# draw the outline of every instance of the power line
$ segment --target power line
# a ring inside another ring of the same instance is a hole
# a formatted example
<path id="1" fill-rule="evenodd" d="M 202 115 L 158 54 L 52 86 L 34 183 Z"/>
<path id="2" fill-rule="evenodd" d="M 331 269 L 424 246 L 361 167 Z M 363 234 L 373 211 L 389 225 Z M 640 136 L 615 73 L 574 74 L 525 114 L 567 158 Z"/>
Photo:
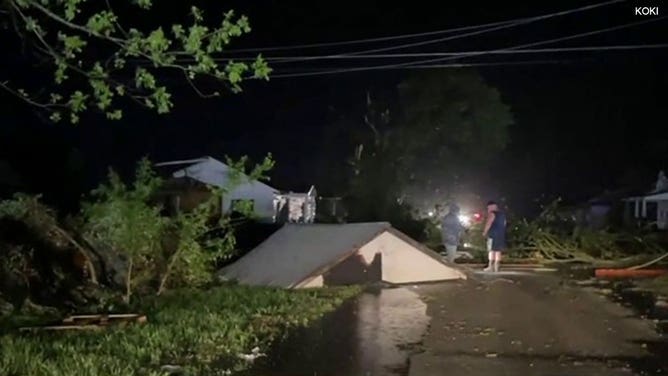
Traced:
<path id="1" fill-rule="evenodd" d="M 532 47 L 580 38 L 584 37 L 618 30 L 658 21 L 667 17 L 654 18 L 601 29 L 558 38 L 523 44 L 505 48 L 467 53 L 463 53 L 459 55 L 441 58 L 422 60 L 398 64 L 351 68 L 344 68 L 335 70 L 316 72 L 297 73 L 273 75 L 272 78 L 278 78 L 301 77 L 321 75 L 344 73 L 375 70 L 392 69 L 414 65 L 422 65 L 441 62 L 468 57 L 477 56 L 494 53 L 498 51 L 518 50 L 524 48 Z"/>
<path id="2" fill-rule="evenodd" d="M 428 64 L 420 65 L 402 66 L 388 67 L 387 70 L 412 69 L 425 69 L 448 68 L 476 67 L 489 66 L 506 66 L 523 65 L 546 64 L 564 64 L 582 61 L 581 59 L 576 60 L 574 59 L 544 59 L 542 60 L 510 61 L 488 62 L 455 63 L 443 64 Z M 317 68 L 312 70 L 316 74 L 320 70 L 336 69 L 334 68 Z M 271 76 L 273 79 L 275 76 Z"/>
<path id="3" fill-rule="evenodd" d="M 385 37 L 371 38 L 333 42 L 277 46 L 241 49 L 235 49 L 227 51 L 236 53 L 249 52 L 261 52 L 317 48 L 370 43 L 413 38 L 451 33 L 472 30 L 487 29 L 469 34 L 460 37 L 470 36 L 500 29 L 512 27 L 541 20 L 589 10 L 614 4 L 627 1 L 628 0 L 612 0 L 605 2 L 581 7 L 575 9 L 537 16 L 521 18 L 510 20 L 471 26 L 461 27 L 421 33 L 407 34 Z M 406 48 L 445 41 L 450 37 L 427 41 L 419 42 L 400 47 Z M 349 54 L 369 53 L 386 51 L 400 48 L 396 46 L 389 49 L 372 50 L 352 52 Z"/>
<path id="4" fill-rule="evenodd" d="M 633 50 L 648 49 L 657 49 L 668 48 L 668 42 L 661 44 L 616 45 L 598 46 L 569 47 L 557 48 L 529 49 L 514 50 L 508 49 L 488 51 L 483 50 L 473 51 L 447 52 L 402 53 L 362 55 L 330 55 L 319 57 L 323 60 L 340 60 L 387 59 L 400 58 L 423 57 L 458 56 L 473 54 L 487 54 L 491 55 L 500 54 L 523 54 L 544 53 L 567 52 L 617 51 Z M 293 57 L 264 57 L 265 60 L 269 61 L 290 59 Z M 254 60 L 257 58 L 243 58 L 243 60 Z M 300 58 L 310 58 L 316 56 L 305 56 Z M 215 59 L 219 61 L 224 59 Z"/>

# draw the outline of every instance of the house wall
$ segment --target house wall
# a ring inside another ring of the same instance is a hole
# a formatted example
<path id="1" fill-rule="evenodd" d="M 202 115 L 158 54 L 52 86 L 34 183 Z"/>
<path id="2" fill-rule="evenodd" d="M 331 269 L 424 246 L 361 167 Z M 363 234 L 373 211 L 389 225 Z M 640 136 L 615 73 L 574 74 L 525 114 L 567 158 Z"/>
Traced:
<path id="1" fill-rule="evenodd" d="M 657 204 L 657 228 L 663 230 L 668 229 L 668 201 L 659 201 Z"/>
<path id="2" fill-rule="evenodd" d="M 370 242 L 363 246 L 354 254 L 341 262 L 321 275 L 307 281 L 295 287 L 299 288 L 357 284 L 362 284 L 382 281 L 399 284 L 406 283 L 415 283 L 466 278 L 460 271 L 442 263 L 427 255 L 393 234 L 386 232 L 380 235 Z"/>
<path id="3" fill-rule="evenodd" d="M 365 247 L 370 246 L 377 247 L 383 253 L 382 262 L 383 260 L 382 276 L 384 281 L 392 283 L 406 283 L 435 281 L 457 279 L 464 278 L 463 273 L 452 267 L 448 266 L 421 252 L 411 245 L 393 234 L 386 231 Z"/>
<path id="4" fill-rule="evenodd" d="M 269 186 L 258 181 L 253 181 L 249 182 L 245 182 L 223 195 L 222 208 L 224 212 L 229 212 L 232 206 L 233 200 L 253 200 L 255 214 L 261 222 L 271 222 L 273 219 L 273 201 L 276 190 Z M 230 171 L 229 167 L 218 161 L 210 159 L 190 166 L 174 173 L 175 178 L 188 177 L 204 183 L 210 185 L 222 188 L 226 188 L 231 184 L 229 175 Z"/>
<path id="5" fill-rule="evenodd" d="M 329 286 L 351 285 L 358 284 L 364 284 L 382 281 L 382 252 L 374 252 L 370 263 L 363 253 L 358 252 L 347 258 L 322 275 L 324 285 Z"/>
<path id="6" fill-rule="evenodd" d="M 243 184 L 223 196 L 223 210 L 228 213 L 231 208 L 233 200 L 253 200 L 254 212 L 255 214 L 261 222 L 269 222 L 273 221 L 274 211 L 273 203 L 275 191 L 266 185 L 258 183 L 246 183 L 248 184 Z"/>
<path id="7" fill-rule="evenodd" d="M 295 286 L 295 288 L 316 288 L 323 287 L 324 285 L 324 279 L 322 275 L 320 275 L 308 281 L 307 281 L 300 285 Z"/>

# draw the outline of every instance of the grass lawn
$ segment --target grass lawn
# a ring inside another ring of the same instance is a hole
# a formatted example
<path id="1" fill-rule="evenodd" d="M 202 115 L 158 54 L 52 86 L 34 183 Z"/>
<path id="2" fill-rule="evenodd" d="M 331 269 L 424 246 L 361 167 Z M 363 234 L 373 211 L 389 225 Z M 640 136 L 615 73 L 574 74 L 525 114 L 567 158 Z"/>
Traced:
<path id="1" fill-rule="evenodd" d="M 0 375 L 7 376 L 105 376 L 166 375 L 162 365 L 176 365 L 182 367 L 187 375 L 223 375 L 228 370 L 240 370 L 248 366 L 237 354 L 248 353 L 257 345 L 264 352 L 273 340 L 284 334 L 292 327 L 304 325 L 339 306 L 343 301 L 359 293 L 359 288 L 355 287 L 292 291 L 288 290 L 234 286 L 223 286 L 205 290 L 184 289 L 172 291 L 160 297 L 145 298 L 137 303 L 136 311 L 147 315 L 149 323 L 115 329 L 111 328 L 95 332 L 24 334 L 12 332 L 0 336 Z"/>

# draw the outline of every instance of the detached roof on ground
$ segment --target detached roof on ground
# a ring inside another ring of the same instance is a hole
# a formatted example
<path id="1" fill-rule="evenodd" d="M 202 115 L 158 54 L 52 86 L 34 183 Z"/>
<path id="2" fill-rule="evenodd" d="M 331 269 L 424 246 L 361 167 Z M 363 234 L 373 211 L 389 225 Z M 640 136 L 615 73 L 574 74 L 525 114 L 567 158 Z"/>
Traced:
<path id="1" fill-rule="evenodd" d="M 460 279 L 466 279 L 465 274 L 452 265 L 445 264 L 439 255 L 392 227 L 388 222 L 375 223 L 286 225 L 249 253 L 236 262 L 220 271 L 223 277 L 243 284 L 293 288 L 315 287 L 366 283 L 373 282 L 385 282 L 395 284 L 429 282 Z"/>

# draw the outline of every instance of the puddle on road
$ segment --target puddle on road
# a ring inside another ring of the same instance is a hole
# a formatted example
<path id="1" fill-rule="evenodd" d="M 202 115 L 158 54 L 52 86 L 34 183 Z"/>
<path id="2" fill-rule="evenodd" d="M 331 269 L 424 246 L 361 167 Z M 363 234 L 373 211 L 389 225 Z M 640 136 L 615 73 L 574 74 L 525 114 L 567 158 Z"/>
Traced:
<path id="1" fill-rule="evenodd" d="M 428 328 L 429 318 L 426 313 L 427 306 L 416 293 L 407 288 L 392 288 L 366 292 L 308 327 L 294 332 L 281 342 L 275 345 L 266 358 L 262 358 L 249 372 L 244 372 L 247 376 L 258 375 L 266 376 L 279 375 L 302 376 L 358 376 L 399 376 L 406 375 L 408 371 L 408 358 L 414 351 Z"/>

